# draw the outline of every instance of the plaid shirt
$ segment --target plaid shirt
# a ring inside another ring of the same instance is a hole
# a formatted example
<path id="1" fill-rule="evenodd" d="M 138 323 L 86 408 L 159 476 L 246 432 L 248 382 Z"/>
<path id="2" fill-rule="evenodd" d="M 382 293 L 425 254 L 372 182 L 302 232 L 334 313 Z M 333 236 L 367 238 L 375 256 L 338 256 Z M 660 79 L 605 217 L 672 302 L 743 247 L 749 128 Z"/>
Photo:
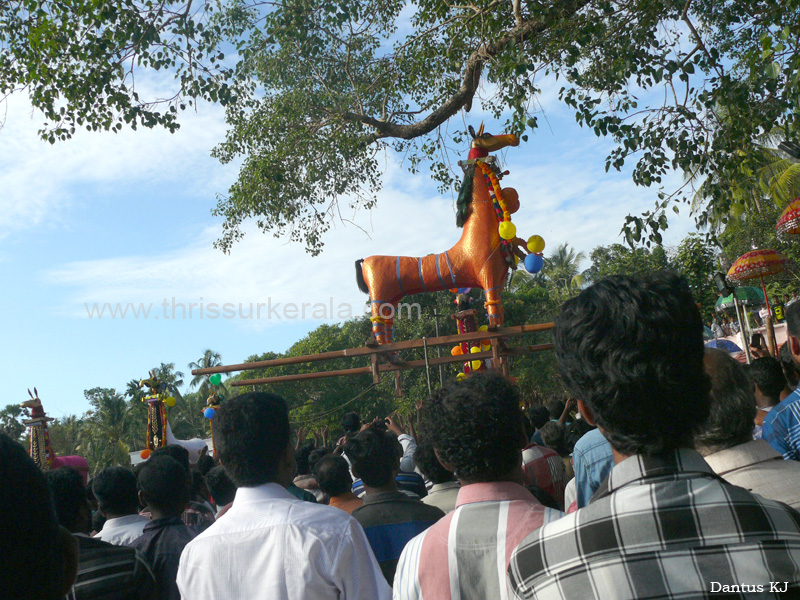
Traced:
<path id="1" fill-rule="evenodd" d="M 785 505 L 765 499 L 721 480 L 696 451 L 684 449 L 662 458 L 631 457 L 615 466 L 588 506 L 530 534 L 515 551 L 509 567 L 509 588 L 518 598 L 630 600 L 634 599 L 709 598 L 713 592 L 762 592 L 748 597 L 787 597 L 776 594 L 787 586 L 791 594 L 800 591 L 800 513 Z"/>
<path id="2" fill-rule="evenodd" d="M 534 484 L 552 496 L 561 509 L 564 510 L 564 491 L 568 480 L 565 465 L 559 454 L 549 448 L 533 443 L 523 449 L 522 454 L 522 465 L 524 480 L 526 485 Z"/>

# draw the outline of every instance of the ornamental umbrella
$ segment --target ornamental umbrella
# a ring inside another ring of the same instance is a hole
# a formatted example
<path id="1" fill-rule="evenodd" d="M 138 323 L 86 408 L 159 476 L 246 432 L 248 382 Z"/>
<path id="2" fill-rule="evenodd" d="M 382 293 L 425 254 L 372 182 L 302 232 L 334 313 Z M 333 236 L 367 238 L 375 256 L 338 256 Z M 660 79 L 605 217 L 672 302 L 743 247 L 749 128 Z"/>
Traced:
<path id="1" fill-rule="evenodd" d="M 737 283 L 753 279 L 760 279 L 767 311 L 767 320 L 768 332 L 771 328 L 771 310 L 764 281 L 764 277 L 776 275 L 784 271 L 790 264 L 789 259 L 779 252 L 771 249 L 754 250 L 743 255 L 736 259 L 727 274 L 727 280 Z"/>
<path id="2" fill-rule="evenodd" d="M 776 232 L 779 234 L 800 234 L 800 197 L 798 197 L 788 205 L 783 212 L 776 225 Z"/>

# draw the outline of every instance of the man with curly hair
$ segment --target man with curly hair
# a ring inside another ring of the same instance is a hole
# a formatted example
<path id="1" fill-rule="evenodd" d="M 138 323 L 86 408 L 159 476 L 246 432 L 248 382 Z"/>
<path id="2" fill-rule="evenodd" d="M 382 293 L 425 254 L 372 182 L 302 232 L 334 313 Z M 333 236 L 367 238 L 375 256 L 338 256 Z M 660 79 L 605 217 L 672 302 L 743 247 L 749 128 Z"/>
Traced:
<path id="1" fill-rule="evenodd" d="M 437 391 L 422 407 L 422 439 L 429 441 L 444 469 L 453 472 L 461 481 L 455 510 L 408 543 L 401 556 L 394 582 L 394 598 L 405 600 L 428 598 L 506 598 L 506 570 L 512 550 L 530 531 L 563 515 L 560 511 L 544 507 L 524 486 L 521 451 L 527 442 L 518 391 L 507 379 L 494 372 L 477 373 L 465 381 L 453 383 Z"/>
<path id="2" fill-rule="evenodd" d="M 800 512 L 721 480 L 694 448 L 694 437 L 710 413 L 710 382 L 704 371 L 703 322 L 686 281 L 674 274 L 660 273 L 643 276 L 615 276 L 599 281 L 563 305 L 552 332 L 561 379 L 578 402 L 582 415 L 605 435 L 611 445 L 615 466 L 585 507 L 531 533 L 514 552 L 509 569 L 509 586 L 515 598 L 572 599 L 704 598 L 716 593 L 770 593 L 790 591 L 793 598 L 800 589 Z"/>

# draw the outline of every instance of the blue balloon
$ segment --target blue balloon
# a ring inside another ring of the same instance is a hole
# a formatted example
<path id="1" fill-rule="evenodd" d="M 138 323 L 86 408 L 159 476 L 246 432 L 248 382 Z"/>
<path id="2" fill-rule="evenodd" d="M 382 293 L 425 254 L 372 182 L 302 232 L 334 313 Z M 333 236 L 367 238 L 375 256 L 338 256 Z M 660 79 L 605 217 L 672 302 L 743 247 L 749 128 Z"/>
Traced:
<path id="1" fill-rule="evenodd" d="M 539 254 L 532 254 L 527 255 L 524 260 L 524 264 L 525 268 L 528 272 L 533 274 L 538 272 L 542 269 L 543 265 L 543 257 Z"/>
<path id="2" fill-rule="evenodd" d="M 215 414 L 215 410 L 213 408 L 209 407 L 205 409 L 203 415 L 204 413 L 205 418 L 209 419 L 213 418 Z"/>
<path id="3" fill-rule="evenodd" d="M 463 288 L 458 288 L 457 292 L 460 294 L 466 294 L 470 292 L 471 290 L 471 288 L 467 287 Z"/>

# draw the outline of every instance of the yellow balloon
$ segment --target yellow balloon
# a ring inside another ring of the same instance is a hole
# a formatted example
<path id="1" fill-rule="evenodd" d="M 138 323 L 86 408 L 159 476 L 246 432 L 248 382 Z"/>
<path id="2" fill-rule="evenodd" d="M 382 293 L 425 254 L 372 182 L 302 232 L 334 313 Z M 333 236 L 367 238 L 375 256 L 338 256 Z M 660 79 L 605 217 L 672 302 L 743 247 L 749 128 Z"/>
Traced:
<path id="1" fill-rule="evenodd" d="M 467 379 L 467 375 L 464 373 L 463 372 L 459 372 L 456 376 L 456 381 L 463 381 Z"/>
<path id="2" fill-rule="evenodd" d="M 529 238 L 527 242 L 527 247 L 530 253 L 540 253 L 544 250 L 545 246 L 545 241 L 540 235 L 534 235 Z"/>
<path id="3" fill-rule="evenodd" d="M 477 353 L 481 351 L 479 347 L 478 346 L 474 346 L 470 348 L 470 352 L 473 353 Z"/>
<path id="4" fill-rule="evenodd" d="M 499 224 L 499 234 L 502 239 L 507 240 L 513 240 L 516 236 L 516 227 L 512 222 L 508 221 L 504 221 Z"/>
<path id="5" fill-rule="evenodd" d="M 488 326 L 486 325 L 481 325 L 478 329 L 478 331 L 488 331 Z"/>
<path id="6" fill-rule="evenodd" d="M 164 403 L 166 406 L 171 407 L 175 406 L 176 402 L 175 398 L 170 396 L 170 397 L 165 398 Z"/>
<path id="7" fill-rule="evenodd" d="M 470 362 L 471 367 L 473 371 L 477 371 L 481 366 L 482 361 L 478 360 L 474 360 Z"/>
<path id="8" fill-rule="evenodd" d="M 482 344 L 482 348 L 481 346 L 482 351 L 490 351 L 491 349 L 491 344 Z"/>

